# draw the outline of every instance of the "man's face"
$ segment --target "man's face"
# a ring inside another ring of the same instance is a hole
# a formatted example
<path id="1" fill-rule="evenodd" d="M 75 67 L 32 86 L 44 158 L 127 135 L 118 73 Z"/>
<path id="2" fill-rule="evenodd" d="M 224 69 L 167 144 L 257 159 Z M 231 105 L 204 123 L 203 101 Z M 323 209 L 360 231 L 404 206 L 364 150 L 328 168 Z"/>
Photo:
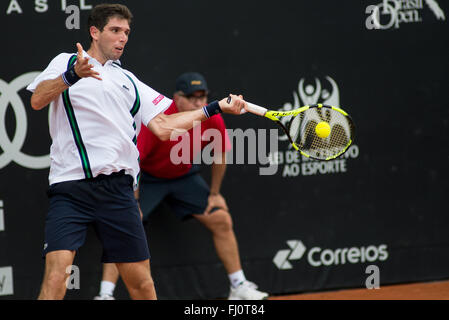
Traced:
<path id="1" fill-rule="evenodd" d="M 194 92 L 190 95 L 187 96 L 182 94 L 177 93 L 175 96 L 175 102 L 180 112 L 181 111 L 188 111 L 195 110 L 201 108 L 207 104 L 207 94 L 204 90 L 200 90 Z"/>
<path id="2" fill-rule="evenodd" d="M 130 30 L 129 24 L 127 20 L 117 17 L 111 17 L 102 32 L 97 29 L 92 36 L 94 40 L 97 40 L 98 47 L 101 53 L 106 60 L 118 60 L 121 56 L 123 54 L 126 43 L 127 43 Z"/>

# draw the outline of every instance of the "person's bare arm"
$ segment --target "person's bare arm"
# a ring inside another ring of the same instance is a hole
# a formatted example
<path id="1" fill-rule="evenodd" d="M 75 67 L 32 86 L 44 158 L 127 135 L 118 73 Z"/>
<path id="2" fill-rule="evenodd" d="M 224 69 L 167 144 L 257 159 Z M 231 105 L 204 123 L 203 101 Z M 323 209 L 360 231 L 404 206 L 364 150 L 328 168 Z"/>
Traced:
<path id="1" fill-rule="evenodd" d="M 172 135 L 177 133 L 181 134 L 193 128 L 195 122 L 206 120 L 207 118 L 204 114 L 203 110 L 199 109 L 198 110 L 188 111 L 167 115 L 163 113 L 159 114 L 148 123 L 148 128 L 160 139 L 164 141 L 169 140 Z M 241 110 L 246 107 L 246 103 L 242 98 L 242 96 L 231 95 L 232 98 L 231 103 L 227 103 L 227 97 L 219 101 L 219 105 L 223 113 L 233 114 L 237 115 L 241 114 Z"/>
<path id="2" fill-rule="evenodd" d="M 51 102 L 57 98 L 62 92 L 69 87 L 64 83 L 61 76 L 54 79 L 42 81 L 36 88 L 35 92 L 31 95 L 31 107 L 35 110 L 39 110 L 47 106 Z"/>
<path id="3" fill-rule="evenodd" d="M 36 88 L 31 98 L 31 105 L 34 110 L 39 110 L 45 107 L 50 103 L 59 97 L 59 95 L 69 87 L 63 80 L 61 75 L 54 79 L 42 81 Z M 92 77 L 101 80 L 99 73 L 93 70 L 93 65 L 88 63 L 88 58 L 83 58 L 83 49 L 80 43 L 77 43 L 78 54 L 77 55 L 77 61 L 74 67 L 77 75 L 82 78 L 88 77 Z"/>
<path id="4" fill-rule="evenodd" d="M 163 113 L 159 114 L 151 120 L 148 124 L 148 128 L 160 139 L 164 141 L 169 140 L 172 135 L 177 133 L 181 134 L 186 131 L 193 127 L 193 123 L 196 121 L 202 121 L 206 119 L 206 118 L 202 110 L 194 110 L 167 115 Z"/>

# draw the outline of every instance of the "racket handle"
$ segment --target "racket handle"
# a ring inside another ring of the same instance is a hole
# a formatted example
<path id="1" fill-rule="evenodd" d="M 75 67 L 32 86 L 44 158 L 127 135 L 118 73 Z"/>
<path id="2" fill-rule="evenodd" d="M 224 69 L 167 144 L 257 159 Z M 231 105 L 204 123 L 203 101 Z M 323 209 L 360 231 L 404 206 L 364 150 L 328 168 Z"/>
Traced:
<path id="1" fill-rule="evenodd" d="M 252 103 L 247 102 L 248 109 L 247 111 L 260 116 L 264 116 L 268 110 L 266 108 L 256 105 Z M 230 95 L 227 99 L 227 100 L 228 105 L 231 101 L 231 97 Z M 242 113 L 243 113 L 247 112 L 245 110 L 244 112 L 242 108 Z"/>
<path id="2" fill-rule="evenodd" d="M 266 114 L 267 110 L 266 108 L 260 106 L 247 102 L 248 109 L 247 110 L 252 113 L 260 116 L 264 116 Z"/>

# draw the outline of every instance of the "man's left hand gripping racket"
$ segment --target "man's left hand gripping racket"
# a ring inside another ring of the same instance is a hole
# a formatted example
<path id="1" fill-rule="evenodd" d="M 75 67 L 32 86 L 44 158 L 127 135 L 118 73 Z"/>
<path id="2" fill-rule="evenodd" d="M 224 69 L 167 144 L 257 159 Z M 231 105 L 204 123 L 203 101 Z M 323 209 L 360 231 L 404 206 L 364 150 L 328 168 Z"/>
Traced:
<path id="1" fill-rule="evenodd" d="M 349 147 L 354 141 L 355 126 L 350 116 L 340 108 L 319 104 L 303 107 L 286 112 L 269 110 L 263 107 L 247 102 L 249 112 L 269 119 L 276 122 L 284 131 L 293 147 L 303 155 L 307 157 L 319 160 L 331 160 L 337 158 L 347 151 Z M 231 96 L 226 101 L 231 103 Z"/>

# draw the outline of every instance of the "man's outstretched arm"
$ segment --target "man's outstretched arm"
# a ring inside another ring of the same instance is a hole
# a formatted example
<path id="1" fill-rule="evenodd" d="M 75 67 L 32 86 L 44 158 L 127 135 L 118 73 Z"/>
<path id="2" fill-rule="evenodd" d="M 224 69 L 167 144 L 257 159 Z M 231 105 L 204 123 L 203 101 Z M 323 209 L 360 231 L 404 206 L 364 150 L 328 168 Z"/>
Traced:
<path id="1" fill-rule="evenodd" d="M 168 115 L 161 113 L 152 119 L 148 124 L 148 128 L 160 139 L 164 141 L 169 140 L 172 134 L 181 134 L 191 129 L 195 124 L 195 122 L 202 121 L 208 119 L 202 109 L 196 110 L 176 113 Z M 218 103 L 221 110 L 224 113 L 239 115 L 242 111 L 241 110 L 246 108 L 246 103 L 242 98 L 242 96 L 231 95 L 232 98 L 231 103 L 226 102 L 228 98 L 221 99 Z"/>

